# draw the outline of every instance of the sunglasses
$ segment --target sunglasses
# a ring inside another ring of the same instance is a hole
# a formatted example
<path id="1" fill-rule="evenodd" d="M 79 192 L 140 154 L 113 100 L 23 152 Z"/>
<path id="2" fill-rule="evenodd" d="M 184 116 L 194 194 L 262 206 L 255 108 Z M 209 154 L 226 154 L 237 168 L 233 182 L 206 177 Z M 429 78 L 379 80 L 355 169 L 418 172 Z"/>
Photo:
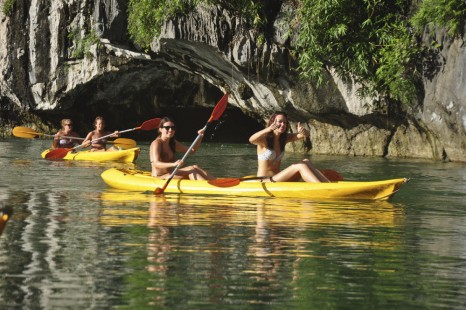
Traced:
<path id="1" fill-rule="evenodd" d="M 73 126 L 73 124 L 65 124 L 65 126 Z"/>
<path id="2" fill-rule="evenodd" d="M 169 129 L 176 130 L 176 126 L 163 126 L 160 128 L 163 128 L 167 130 L 168 132 Z"/>

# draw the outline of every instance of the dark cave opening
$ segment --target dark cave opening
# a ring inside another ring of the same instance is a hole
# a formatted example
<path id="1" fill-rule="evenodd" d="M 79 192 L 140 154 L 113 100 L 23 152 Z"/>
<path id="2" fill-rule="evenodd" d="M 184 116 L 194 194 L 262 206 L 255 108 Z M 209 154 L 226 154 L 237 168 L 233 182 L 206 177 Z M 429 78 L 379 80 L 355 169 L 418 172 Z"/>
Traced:
<path id="1" fill-rule="evenodd" d="M 239 108 L 233 107 L 228 107 L 218 121 L 214 121 L 209 125 L 204 138 L 205 142 L 245 143 L 248 143 L 249 137 L 255 132 L 263 128 L 263 125 L 255 119 L 245 115 Z M 160 117 L 168 116 L 174 120 L 177 126 L 176 138 L 180 141 L 191 141 L 195 139 L 197 135 L 197 131 L 205 126 L 212 113 L 212 108 L 187 107 L 181 108 L 162 108 L 159 113 Z M 144 141 L 149 141 L 154 139 L 156 135 L 156 131 L 151 131 L 145 132 L 141 131 L 134 134 L 134 139 L 138 139 Z"/>
<path id="2" fill-rule="evenodd" d="M 187 75 L 179 72 L 175 74 L 172 70 L 151 67 L 144 72 L 131 70 L 121 72 L 117 74 L 107 74 L 96 80 L 77 88 L 62 99 L 61 105 L 58 109 L 46 111 L 36 111 L 47 125 L 58 130 L 61 118 L 71 118 L 76 125 L 74 129 L 79 135 L 84 136 L 93 129 L 94 119 L 98 116 L 104 117 L 107 131 L 124 130 L 140 126 L 143 122 L 153 118 L 162 118 L 167 115 L 174 120 L 177 126 L 176 138 L 180 141 L 191 141 L 196 138 L 198 130 L 204 127 L 211 115 L 215 104 L 225 94 L 218 87 L 206 82 L 199 77 Z M 248 143 L 250 135 L 264 127 L 260 120 L 252 113 L 246 114 L 239 108 L 229 104 L 220 119 L 210 124 L 204 137 L 204 141 L 232 143 Z M 156 130 L 145 131 L 138 130 L 123 134 L 125 137 L 140 141 L 152 141 L 157 134 Z"/>
<path id="3" fill-rule="evenodd" d="M 158 107 L 155 112 L 139 111 L 136 113 L 131 109 L 126 110 L 118 109 L 105 109 L 94 106 L 93 110 L 77 111 L 65 113 L 49 112 L 39 112 L 40 117 L 54 128 L 53 134 L 59 129 L 61 119 L 66 118 L 72 119 L 75 125 L 74 130 L 83 138 L 89 131 L 93 130 L 93 122 L 96 116 L 103 116 L 106 122 L 105 128 L 110 131 L 131 129 L 139 126 L 145 121 L 154 118 L 162 118 L 167 115 L 174 120 L 177 126 L 176 138 L 180 141 L 192 141 L 196 138 L 198 130 L 204 127 L 209 119 L 214 107 Z M 249 137 L 255 132 L 263 128 L 263 124 L 259 121 L 245 114 L 239 108 L 229 105 L 218 121 L 214 121 L 209 125 L 204 138 L 204 142 L 248 143 Z M 151 141 L 158 135 L 156 130 L 145 131 L 143 130 L 135 130 L 123 134 L 122 137 L 129 138 L 139 141 Z"/>

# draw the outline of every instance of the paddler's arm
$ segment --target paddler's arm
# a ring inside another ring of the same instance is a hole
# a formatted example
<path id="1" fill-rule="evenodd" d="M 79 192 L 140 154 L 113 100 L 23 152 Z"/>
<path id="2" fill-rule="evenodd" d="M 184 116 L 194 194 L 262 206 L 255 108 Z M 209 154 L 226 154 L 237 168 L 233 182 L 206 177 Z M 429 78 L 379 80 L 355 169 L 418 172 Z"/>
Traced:
<path id="1" fill-rule="evenodd" d="M 60 132 L 57 132 L 54 136 L 54 138 L 52 144 L 52 148 L 54 149 L 58 148 L 60 137 Z"/>
<path id="2" fill-rule="evenodd" d="M 83 147 L 87 147 L 91 146 L 91 144 L 93 132 L 89 132 L 85 139 L 84 140 L 81 145 L 85 146 Z"/>
<path id="3" fill-rule="evenodd" d="M 200 129 L 199 131 L 198 129 L 198 134 L 200 137 L 197 142 L 193 147 L 191 151 L 193 153 L 194 153 L 199 149 L 202 142 L 202 140 L 204 136 L 205 131 L 204 129 Z"/>
<path id="4" fill-rule="evenodd" d="M 252 144 L 256 145 L 260 145 L 265 146 L 265 143 L 267 135 L 272 132 L 280 126 L 274 122 L 273 124 L 255 133 L 249 138 L 249 142 Z"/>

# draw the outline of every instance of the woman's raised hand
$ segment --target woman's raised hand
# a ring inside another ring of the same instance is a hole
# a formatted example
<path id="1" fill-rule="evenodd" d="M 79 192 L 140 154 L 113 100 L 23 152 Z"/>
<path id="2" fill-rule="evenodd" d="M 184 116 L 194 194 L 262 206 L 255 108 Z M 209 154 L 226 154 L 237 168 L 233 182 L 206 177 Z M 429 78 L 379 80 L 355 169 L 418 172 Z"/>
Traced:
<path id="1" fill-rule="evenodd" d="M 304 137 L 308 137 L 310 136 L 310 132 L 305 128 L 302 126 L 300 122 L 298 122 L 297 127 L 298 134 L 300 134 L 304 136 Z"/>
<path id="2" fill-rule="evenodd" d="M 281 126 L 277 123 L 275 122 L 271 124 L 268 128 L 272 131 L 273 131 L 279 128 Z"/>

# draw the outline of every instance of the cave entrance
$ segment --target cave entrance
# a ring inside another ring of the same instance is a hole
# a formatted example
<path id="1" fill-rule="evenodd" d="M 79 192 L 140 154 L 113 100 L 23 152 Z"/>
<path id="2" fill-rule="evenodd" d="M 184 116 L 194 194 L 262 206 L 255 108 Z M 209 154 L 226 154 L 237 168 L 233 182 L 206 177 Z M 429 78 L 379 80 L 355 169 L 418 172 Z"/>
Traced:
<path id="1" fill-rule="evenodd" d="M 212 112 L 215 103 L 223 96 L 223 92 L 217 87 L 205 81 L 199 76 L 185 74 L 163 66 L 149 66 L 142 69 L 136 68 L 106 74 L 67 93 L 60 102 L 60 108 L 52 111 L 44 111 L 40 113 L 49 124 L 58 129 L 61 118 L 71 118 L 76 125 L 74 129 L 83 137 L 93 129 L 93 123 L 96 116 L 102 116 L 105 120 L 105 129 L 110 131 L 128 129 L 140 126 L 143 122 L 152 118 L 170 116 L 177 124 L 176 138 L 180 141 L 192 141 L 197 135 L 197 130 L 204 127 Z M 250 135 L 264 127 L 256 115 L 245 113 L 239 108 L 229 104 L 220 119 L 209 127 L 204 140 L 214 142 L 237 143 L 248 143 Z M 152 141 L 156 135 L 156 131 L 139 131 L 128 132 L 125 137 L 143 141 Z M 213 104 L 207 107 L 205 103 Z"/>
<path id="2" fill-rule="evenodd" d="M 180 141 L 192 141 L 196 138 L 198 130 L 204 127 L 212 112 L 213 107 L 160 107 L 149 113 L 145 112 L 136 114 L 126 113 L 119 110 L 104 110 L 95 109 L 91 112 L 86 111 L 79 113 L 38 113 L 45 119 L 47 119 L 52 128 L 59 129 L 61 118 L 71 118 L 76 125 L 75 129 L 83 138 L 89 131 L 93 130 L 92 124 L 96 116 L 103 116 L 105 120 L 106 124 L 105 128 L 110 131 L 117 130 L 124 130 L 140 126 L 143 122 L 152 118 L 168 116 L 174 120 L 177 125 L 176 139 Z M 209 127 L 204 138 L 204 142 L 248 143 L 249 138 L 253 133 L 263 129 L 263 124 L 256 119 L 243 113 L 241 109 L 229 105 L 218 121 L 214 121 Z M 152 141 L 156 135 L 156 130 L 146 131 L 139 130 L 130 132 L 124 134 L 124 137 L 134 139 L 138 141 Z"/>
<path id="3" fill-rule="evenodd" d="M 249 138 L 253 133 L 263 129 L 263 125 L 257 120 L 243 113 L 239 108 L 229 106 L 219 120 L 211 123 L 206 133 L 203 142 L 210 142 L 241 143 L 248 143 Z M 177 129 L 176 136 L 178 141 L 191 141 L 196 138 L 198 130 L 204 127 L 212 112 L 212 108 L 194 107 L 171 108 L 161 108 L 158 114 L 161 117 L 168 116 L 174 120 L 177 125 Z M 137 139 L 148 141 L 154 139 L 156 132 L 140 132 Z"/>

